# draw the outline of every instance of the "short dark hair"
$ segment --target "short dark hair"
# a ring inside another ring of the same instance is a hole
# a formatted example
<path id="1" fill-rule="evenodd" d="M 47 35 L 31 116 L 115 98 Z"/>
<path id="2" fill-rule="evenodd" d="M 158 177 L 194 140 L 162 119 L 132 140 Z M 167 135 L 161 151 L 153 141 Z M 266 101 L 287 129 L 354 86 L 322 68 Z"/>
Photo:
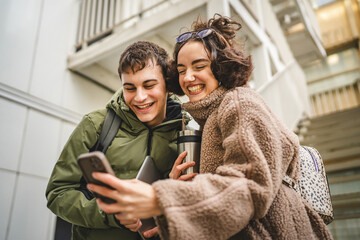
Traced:
<path id="1" fill-rule="evenodd" d="M 215 14 L 207 23 L 198 18 L 192 25 L 192 31 L 196 32 L 210 27 L 215 32 L 204 38 L 200 38 L 193 34 L 193 36 L 184 42 L 176 43 L 174 50 L 173 57 L 170 66 L 170 72 L 167 85 L 168 90 L 179 95 L 185 95 L 179 84 L 179 75 L 177 69 L 177 59 L 180 49 L 187 43 L 191 41 L 200 41 L 209 52 L 209 57 L 211 61 L 211 69 L 215 77 L 225 88 L 230 89 L 238 86 L 242 86 L 246 84 L 250 77 L 253 67 L 250 55 L 246 55 L 245 52 L 235 40 L 236 32 L 242 28 L 240 23 L 230 18 Z"/>
<path id="2" fill-rule="evenodd" d="M 156 65 L 160 65 L 165 80 L 168 74 L 169 68 L 169 58 L 168 54 L 166 50 L 154 43 L 146 41 L 138 41 L 128 46 L 121 55 L 119 61 L 118 72 L 121 79 L 121 73 L 127 73 L 131 70 L 133 74 L 141 70 L 146 67 L 150 60 Z"/>

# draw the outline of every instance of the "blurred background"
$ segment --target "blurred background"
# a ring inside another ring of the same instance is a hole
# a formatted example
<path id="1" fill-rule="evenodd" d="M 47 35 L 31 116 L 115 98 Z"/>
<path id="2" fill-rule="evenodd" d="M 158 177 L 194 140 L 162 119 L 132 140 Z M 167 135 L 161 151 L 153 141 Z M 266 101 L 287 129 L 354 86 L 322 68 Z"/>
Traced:
<path id="1" fill-rule="evenodd" d="M 292 129 L 298 134 L 302 144 L 316 147 L 323 157 L 328 175 L 335 215 L 335 220 L 328 226 L 335 239 L 360 239 L 360 78 L 359 51 L 360 17 L 360 0 L 150 0 L 0 0 L 0 135 L 0 239 L 34 239 L 38 240 L 63 239 L 61 222 L 46 208 L 45 189 L 53 167 L 65 143 L 83 114 L 104 107 L 112 95 L 121 85 L 117 72 L 119 56 L 126 46 L 137 40 L 147 40 L 159 43 L 171 56 L 176 37 L 181 33 L 189 30 L 192 22 L 199 17 L 205 20 L 217 13 L 235 18 L 242 23 L 243 29 L 237 36 L 247 51 L 252 55 L 255 68 L 249 85 L 261 94 L 276 114 Z"/>

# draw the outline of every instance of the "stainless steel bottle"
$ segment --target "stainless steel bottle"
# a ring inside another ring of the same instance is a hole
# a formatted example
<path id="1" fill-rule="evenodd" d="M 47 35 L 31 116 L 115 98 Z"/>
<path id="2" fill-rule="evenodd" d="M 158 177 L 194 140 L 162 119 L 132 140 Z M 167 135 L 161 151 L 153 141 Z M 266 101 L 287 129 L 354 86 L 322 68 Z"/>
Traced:
<path id="1" fill-rule="evenodd" d="M 199 171 L 200 156 L 201 136 L 201 131 L 195 130 L 183 130 L 179 132 L 177 142 L 177 146 L 178 154 L 183 153 L 181 152 L 187 151 L 187 154 L 183 161 L 183 163 L 193 161 L 194 161 L 196 166 L 185 169 L 182 174 L 194 173 L 198 173 Z"/>

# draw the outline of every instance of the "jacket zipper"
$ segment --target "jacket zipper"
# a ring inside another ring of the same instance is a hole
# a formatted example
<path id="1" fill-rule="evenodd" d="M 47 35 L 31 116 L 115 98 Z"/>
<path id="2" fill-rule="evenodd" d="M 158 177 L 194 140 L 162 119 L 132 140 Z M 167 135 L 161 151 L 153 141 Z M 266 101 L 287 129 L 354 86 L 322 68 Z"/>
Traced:
<path id="1" fill-rule="evenodd" d="M 152 129 L 149 128 L 148 142 L 147 145 L 147 156 L 150 156 L 151 149 L 151 145 L 152 135 L 153 137 Z"/>

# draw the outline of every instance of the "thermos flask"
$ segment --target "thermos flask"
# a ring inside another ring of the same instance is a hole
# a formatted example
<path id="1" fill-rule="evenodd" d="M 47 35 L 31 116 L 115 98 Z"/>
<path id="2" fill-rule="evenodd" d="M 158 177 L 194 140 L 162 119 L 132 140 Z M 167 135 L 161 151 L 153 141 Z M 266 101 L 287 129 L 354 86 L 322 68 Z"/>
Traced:
<path id="1" fill-rule="evenodd" d="M 185 151 L 187 152 L 187 156 L 183 159 L 183 163 L 187 162 L 194 161 L 195 163 L 194 167 L 190 167 L 186 169 L 181 174 L 198 173 L 199 171 L 200 156 L 201 136 L 201 131 L 195 130 L 183 130 L 178 133 L 177 146 L 178 155 L 179 154 Z"/>

